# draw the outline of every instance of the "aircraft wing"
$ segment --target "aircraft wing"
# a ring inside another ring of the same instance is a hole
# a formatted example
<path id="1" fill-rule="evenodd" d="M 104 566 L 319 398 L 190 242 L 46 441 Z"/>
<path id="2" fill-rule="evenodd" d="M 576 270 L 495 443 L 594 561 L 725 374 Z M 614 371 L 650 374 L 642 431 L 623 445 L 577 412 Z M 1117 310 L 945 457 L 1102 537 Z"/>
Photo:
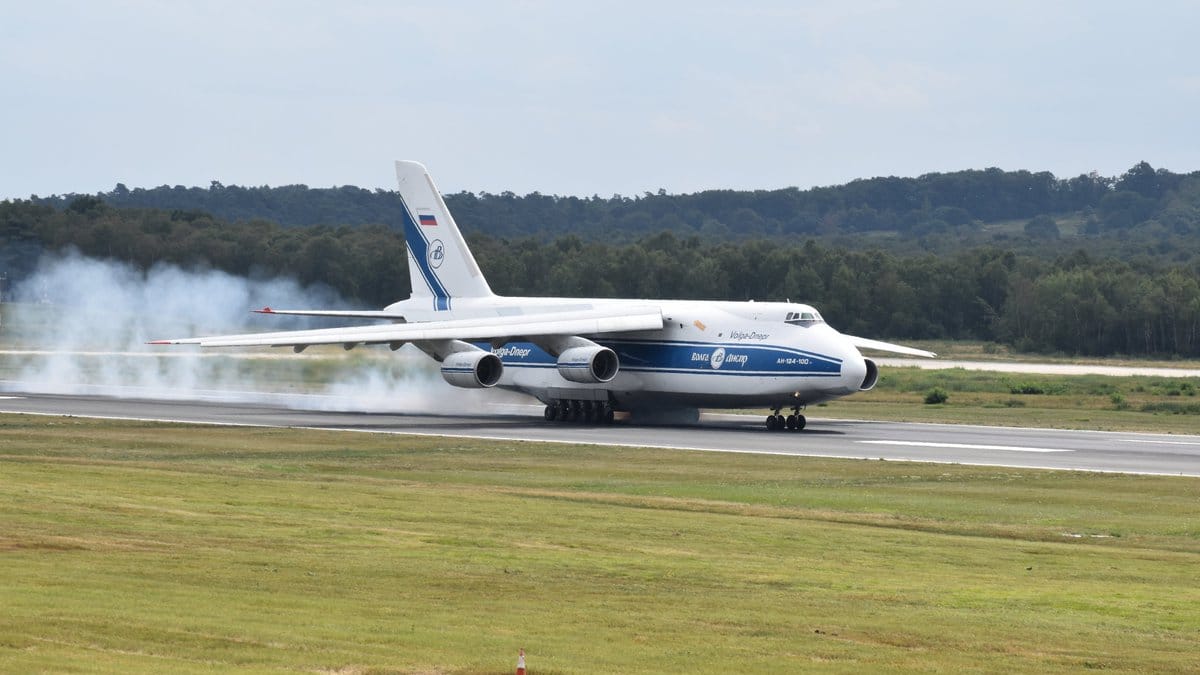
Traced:
<path id="1" fill-rule="evenodd" d="M 297 347 L 325 344 L 388 344 L 397 345 L 407 342 L 442 340 L 483 340 L 552 335 L 587 335 L 603 333 L 662 329 L 663 325 L 662 311 L 658 306 L 624 304 L 589 310 L 441 321 L 405 323 L 364 326 L 160 340 L 154 340 L 148 344 L 190 344 L 209 347 L 258 346 L 290 346 Z"/>
<path id="2" fill-rule="evenodd" d="M 914 356 L 929 358 L 936 358 L 936 353 L 895 344 L 883 342 L 848 335 L 844 335 L 848 340 L 858 348 L 862 348 Z"/>

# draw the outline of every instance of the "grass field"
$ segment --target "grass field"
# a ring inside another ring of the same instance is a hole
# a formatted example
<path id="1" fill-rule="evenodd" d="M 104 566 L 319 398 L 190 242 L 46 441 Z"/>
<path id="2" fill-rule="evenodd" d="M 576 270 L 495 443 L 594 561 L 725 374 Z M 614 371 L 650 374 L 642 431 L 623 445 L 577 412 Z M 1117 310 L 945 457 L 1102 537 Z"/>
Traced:
<path id="1" fill-rule="evenodd" d="M 666 451 L 266 429 L 223 428 L 1 415 L 0 440 L 0 672 L 199 672 L 224 671 L 512 673 L 518 647 L 527 649 L 531 673 L 887 671 L 1062 672 L 1079 670 L 1193 672 L 1200 668 L 1200 481 L 1195 479 Z"/>

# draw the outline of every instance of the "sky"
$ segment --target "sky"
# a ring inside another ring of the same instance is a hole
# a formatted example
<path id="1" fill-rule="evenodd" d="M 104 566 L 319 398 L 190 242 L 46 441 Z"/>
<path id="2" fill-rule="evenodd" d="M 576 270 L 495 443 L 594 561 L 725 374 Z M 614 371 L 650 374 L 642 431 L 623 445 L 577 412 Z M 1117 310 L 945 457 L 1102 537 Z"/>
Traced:
<path id="1" fill-rule="evenodd" d="M 600 196 L 834 185 L 862 178 L 996 167 L 1050 172 L 1065 178 L 1093 171 L 1116 177 L 1140 161 L 1181 173 L 1200 169 L 1200 39 L 1200 2 L 1022 1 L 1003 2 L 909 1 L 472 2 L 197 0 L 62 1 L 0 0 L 0 199 L 164 185 L 348 185 L 392 190 L 394 158 L 425 162 L 442 191 Z"/>

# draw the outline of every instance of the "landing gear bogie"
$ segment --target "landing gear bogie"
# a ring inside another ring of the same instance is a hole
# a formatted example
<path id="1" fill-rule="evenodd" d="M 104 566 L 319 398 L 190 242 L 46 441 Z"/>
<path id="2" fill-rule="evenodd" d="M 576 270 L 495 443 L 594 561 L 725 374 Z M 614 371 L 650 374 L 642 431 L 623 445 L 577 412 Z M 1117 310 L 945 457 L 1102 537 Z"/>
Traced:
<path id="1" fill-rule="evenodd" d="M 555 400 L 545 406 L 544 417 L 548 421 L 568 422 L 591 425 L 612 424 L 615 418 L 614 411 L 610 403 L 605 401 Z"/>
<path id="2" fill-rule="evenodd" d="M 798 406 L 793 408 L 793 412 L 785 417 L 780 413 L 780 409 L 775 409 L 766 419 L 766 428 L 770 431 L 798 431 L 804 429 L 806 425 L 806 417 L 799 413 L 800 407 Z"/>

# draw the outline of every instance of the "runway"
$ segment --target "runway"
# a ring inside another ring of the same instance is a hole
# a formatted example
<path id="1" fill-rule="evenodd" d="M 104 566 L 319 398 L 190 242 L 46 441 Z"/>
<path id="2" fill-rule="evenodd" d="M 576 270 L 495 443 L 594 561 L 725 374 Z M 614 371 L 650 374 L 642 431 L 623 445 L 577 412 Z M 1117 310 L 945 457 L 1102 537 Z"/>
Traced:
<path id="1" fill-rule="evenodd" d="M 810 416 L 808 428 L 801 432 L 767 432 L 758 416 L 705 414 L 698 426 L 650 427 L 624 424 L 596 427 L 542 421 L 539 407 L 515 407 L 514 414 L 451 416 L 300 410 L 274 405 L 204 401 L 172 401 L 10 392 L 0 398 L 0 412 L 210 424 L 277 427 L 379 433 L 456 436 L 475 438 L 669 448 L 690 450 L 960 464 L 1169 475 L 1200 476 L 1200 436 L 1014 428 L 820 419 Z"/>

